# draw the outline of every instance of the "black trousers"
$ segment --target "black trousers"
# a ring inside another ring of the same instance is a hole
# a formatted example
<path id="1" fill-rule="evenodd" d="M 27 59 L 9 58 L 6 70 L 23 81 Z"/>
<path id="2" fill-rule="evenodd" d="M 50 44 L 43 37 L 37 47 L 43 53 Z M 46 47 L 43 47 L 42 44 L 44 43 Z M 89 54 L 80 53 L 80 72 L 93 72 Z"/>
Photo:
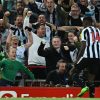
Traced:
<path id="1" fill-rule="evenodd" d="M 0 79 L 0 86 L 13 86 L 13 82 L 3 79 Z"/>
<path id="2" fill-rule="evenodd" d="M 80 63 L 76 65 L 76 66 L 78 70 L 83 70 L 81 69 L 87 68 L 87 69 L 90 74 L 94 74 L 95 76 L 99 76 L 100 70 L 100 59 L 96 58 L 84 58 L 79 62 Z"/>

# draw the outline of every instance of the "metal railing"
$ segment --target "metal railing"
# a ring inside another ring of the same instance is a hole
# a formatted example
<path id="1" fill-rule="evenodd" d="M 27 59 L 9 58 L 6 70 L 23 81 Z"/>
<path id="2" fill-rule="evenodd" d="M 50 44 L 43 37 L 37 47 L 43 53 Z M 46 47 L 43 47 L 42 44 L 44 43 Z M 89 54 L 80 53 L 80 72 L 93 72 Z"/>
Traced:
<path id="1" fill-rule="evenodd" d="M 16 80 L 14 86 L 24 87 L 25 86 L 29 86 L 36 87 L 36 86 L 40 87 L 45 85 L 45 81 L 47 80 L 37 79 L 34 80 L 26 79 L 25 80 L 23 79 L 19 80 Z"/>

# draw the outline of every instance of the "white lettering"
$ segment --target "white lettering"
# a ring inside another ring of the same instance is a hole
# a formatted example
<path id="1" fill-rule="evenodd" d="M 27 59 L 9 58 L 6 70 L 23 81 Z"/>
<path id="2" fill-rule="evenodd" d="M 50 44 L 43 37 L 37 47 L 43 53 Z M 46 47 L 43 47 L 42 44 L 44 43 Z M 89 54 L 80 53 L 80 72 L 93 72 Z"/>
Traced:
<path id="1" fill-rule="evenodd" d="M 21 94 L 21 96 L 22 98 L 27 97 L 29 97 L 29 94 Z"/>
<path id="2" fill-rule="evenodd" d="M 17 93 L 14 91 L 0 91 L 0 98 L 4 97 L 3 96 L 7 97 L 7 95 L 12 95 L 9 97 L 13 96 L 11 97 L 17 98 Z"/>
<path id="3" fill-rule="evenodd" d="M 73 94 L 66 94 L 66 97 L 69 98 L 73 98 Z"/>

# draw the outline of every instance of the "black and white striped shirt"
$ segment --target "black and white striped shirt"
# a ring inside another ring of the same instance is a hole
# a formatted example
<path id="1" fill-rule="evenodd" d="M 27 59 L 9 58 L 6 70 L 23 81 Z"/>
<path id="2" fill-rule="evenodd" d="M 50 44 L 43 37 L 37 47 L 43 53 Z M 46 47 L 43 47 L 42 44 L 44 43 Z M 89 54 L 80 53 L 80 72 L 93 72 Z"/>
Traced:
<path id="1" fill-rule="evenodd" d="M 92 26 L 91 26 L 89 27 L 88 27 L 82 30 L 81 37 L 81 41 L 86 41 L 86 46 L 83 56 L 83 58 L 100 58 L 100 30 L 99 29 Z"/>
<path id="2" fill-rule="evenodd" d="M 20 29 L 16 27 L 14 28 L 12 33 L 14 33 L 12 34 L 17 36 L 19 40 L 19 44 L 18 45 L 20 46 L 26 44 L 27 40 L 27 37 L 23 29 Z"/>

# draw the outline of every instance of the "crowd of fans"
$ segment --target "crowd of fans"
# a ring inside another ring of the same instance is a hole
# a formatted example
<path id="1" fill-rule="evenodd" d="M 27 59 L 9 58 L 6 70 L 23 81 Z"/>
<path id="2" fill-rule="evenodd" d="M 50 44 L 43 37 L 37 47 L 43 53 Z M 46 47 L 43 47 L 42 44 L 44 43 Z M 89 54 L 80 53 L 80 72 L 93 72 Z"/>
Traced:
<path id="1" fill-rule="evenodd" d="M 75 61 L 76 63 L 77 56 L 81 46 L 81 42 L 80 34 L 83 28 L 83 19 L 86 15 L 93 18 L 95 22 L 97 27 L 100 28 L 99 19 L 99 10 L 96 5 L 97 4 L 97 0 L 6 0 L 0 0 L 0 61 L 2 61 L 9 57 L 7 53 L 7 52 L 11 47 L 16 48 L 16 60 L 20 62 L 24 65 L 34 74 L 35 79 L 46 80 L 45 82 L 46 82 L 45 86 L 82 86 L 80 85 L 85 84 L 84 81 L 86 81 L 86 77 L 87 69 L 83 70 L 80 73 L 76 74 L 78 73 L 73 74 L 73 69 Z M 19 71 L 16 76 L 16 81 L 20 76 L 20 80 L 23 79 L 29 79 L 24 74 Z M 1 69 L 1 64 L 0 67 Z"/>

